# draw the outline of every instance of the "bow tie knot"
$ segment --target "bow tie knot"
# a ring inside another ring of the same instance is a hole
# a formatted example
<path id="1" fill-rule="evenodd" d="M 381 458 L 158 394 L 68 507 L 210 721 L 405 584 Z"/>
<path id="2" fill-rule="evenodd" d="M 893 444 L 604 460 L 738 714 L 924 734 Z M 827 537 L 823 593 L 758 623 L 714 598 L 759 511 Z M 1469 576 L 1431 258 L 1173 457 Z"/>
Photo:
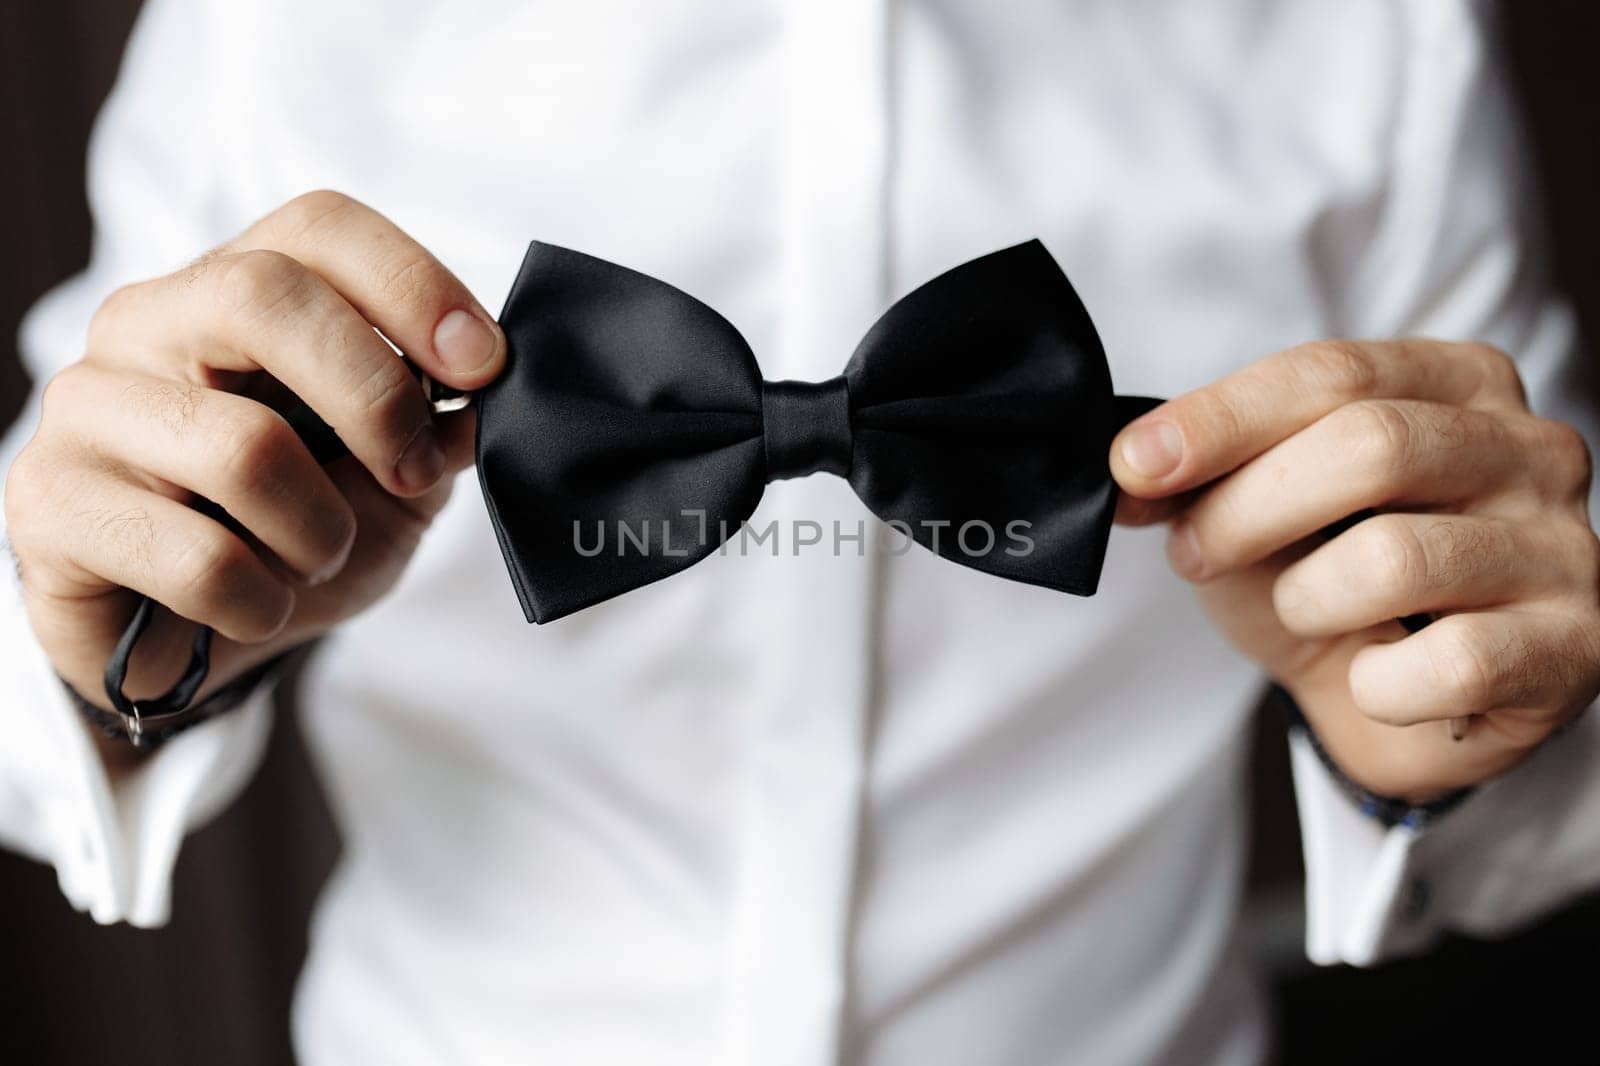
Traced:
<path id="1" fill-rule="evenodd" d="M 847 380 L 842 375 L 823 382 L 785 381 L 762 381 L 761 392 L 764 449 L 767 481 L 802 477 L 818 472 L 827 472 L 848 478 L 852 464 L 853 445 Z"/>

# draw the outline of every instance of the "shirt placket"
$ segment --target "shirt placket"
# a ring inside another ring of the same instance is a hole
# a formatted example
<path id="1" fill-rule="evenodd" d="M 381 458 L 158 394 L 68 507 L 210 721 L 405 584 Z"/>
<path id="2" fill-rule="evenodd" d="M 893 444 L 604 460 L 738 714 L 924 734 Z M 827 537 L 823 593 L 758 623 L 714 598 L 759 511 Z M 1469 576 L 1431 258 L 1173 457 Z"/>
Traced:
<path id="1" fill-rule="evenodd" d="M 866 725 L 872 688 L 871 631 L 876 524 L 837 477 L 816 476 L 774 484 L 754 521 L 779 523 L 783 557 L 761 567 L 761 624 L 770 627 L 759 702 L 748 710 L 747 777 L 740 822 L 738 890 L 731 937 L 729 1061 L 740 1066 L 820 1066 L 837 1060 L 847 995 L 847 951 L 857 855 Z M 773 351 L 761 353 L 765 377 L 819 381 L 835 376 L 885 302 L 885 193 L 888 162 L 887 97 L 887 0 L 792 0 L 785 14 L 780 309 Z M 796 522 L 821 523 L 822 543 L 793 552 Z M 834 520 L 848 537 L 862 524 L 865 541 L 834 540 Z"/>

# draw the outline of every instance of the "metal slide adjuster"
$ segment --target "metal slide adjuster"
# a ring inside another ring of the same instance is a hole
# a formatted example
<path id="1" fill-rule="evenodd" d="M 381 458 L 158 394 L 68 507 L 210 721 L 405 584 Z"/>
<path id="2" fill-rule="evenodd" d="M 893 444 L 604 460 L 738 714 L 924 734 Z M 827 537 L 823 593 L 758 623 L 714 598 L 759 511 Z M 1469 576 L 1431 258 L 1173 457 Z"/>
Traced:
<path id="1" fill-rule="evenodd" d="M 137 702 L 130 704 L 130 713 L 120 714 L 130 742 L 136 747 L 141 745 L 143 734 L 142 719 Z"/>
<path id="2" fill-rule="evenodd" d="M 472 393 L 454 389 L 440 383 L 433 379 L 425 372 L 419 372 L 420 381 L 431 410 L 436 414 L 450 413 L 466 408 L 472 401 Z"/>
<path id="3" fill-rule="evenodd" d="M 113 710 L 112 713 L 120 720 L 129 741 L 135 748 L 144 748 L 150 741 L 147 735 L 147 728 L 157 730 L 169 724 L 191 717 L 191 708 L 160 714 L 144 714 L 137 702 L 130 702 L 128 711 Z"/>

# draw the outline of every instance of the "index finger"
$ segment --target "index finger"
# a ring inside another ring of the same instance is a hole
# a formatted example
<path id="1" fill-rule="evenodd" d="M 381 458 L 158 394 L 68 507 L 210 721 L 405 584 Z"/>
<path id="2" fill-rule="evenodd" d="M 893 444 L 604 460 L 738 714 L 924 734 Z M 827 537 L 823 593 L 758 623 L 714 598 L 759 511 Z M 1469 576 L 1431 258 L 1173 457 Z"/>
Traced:
<path id="1" fill-rule="evenodd" d="M 1171 400 L 1126 426 L 1113 441 L 1110 458 L 1113 477 L 1126 493 L 1143 499 L 1162 498 L 1200 486 L 1227 473 L 1347 403 L 1370 398 L 1412 399 L 1489 408 L 1525 408 L 1519 378 L 1509 357 L 1482 344 L 1412 339 L 1387 342 L 1322 341 L 1277 353 L 1207 386 Z"/>
<path id="2" fill-rule="evenodd" d="M 493 381 L 506 361 L 506 342 L 502 330 L 460 281 L 423 246 L 379 212 L 340 192 L 320 190 L 298 196 L 254 225 L 230 245 L 235 250 L 266 249 L 289 255 L 325 280 L 344 299 L 433 378 L 455 388 L 470 391 Z"/>

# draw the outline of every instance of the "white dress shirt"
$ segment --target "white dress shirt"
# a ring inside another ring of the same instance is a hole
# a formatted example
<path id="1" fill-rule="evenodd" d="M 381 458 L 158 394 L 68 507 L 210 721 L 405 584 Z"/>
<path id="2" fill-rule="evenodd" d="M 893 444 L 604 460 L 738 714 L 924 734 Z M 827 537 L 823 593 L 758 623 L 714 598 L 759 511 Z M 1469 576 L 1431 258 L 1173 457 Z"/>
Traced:
<path id="1" fill-rule="evenodd" d="M 714 556 L 684 573 L 543 628 L 524 624 L 476 487 L 467 474 L 392 595 L 327 638 L 304 682 L 305 722 L 346 846 L 318 908 L 292 1029 L 304 1062 L 928 1066 L 1257 1062 L 1266 1041 L 1259 995 L 1235 945 L 1244 851 L 1247 716 L 1264 679 L 1217 635 L 1163 557 L 1160 530 L 1114 532 L 1099 596 L 1085 600 L 989 577 L 922 552 L 880 552 L 881 528 L 840 479 L 822 476 L 770 485 L 753 523 L 822 522 L 823 545 Z M 1520 357 L 1537 411 L 1594 423 L 1560 404 L 1573 339 L 1569 317 L 1544 287 L 1519 207 L 1525 166 L 1478 11 L 1464 3 L 883 0 L 452 0 L 151 0 L 93 142 L 89 179 L 97 227 L 92 266 L 44 299 L 25 325 L 25 352 L 39 381 L 79 354 L 88 315 L 115 285 L 169 271 L 303 190 L 333 186 L 372 204 L 428 245 L 493 309 L 531 237 L 571 246 L 662 277 L 716 306 L 749 338 L 769 378 L 826 379 L 891 300 L 962 260 L 1038 235 L 1074 280 L 1101 331 L 1119 391 L 1174 396 L 1290 344 L 1331 335 L 1482 338 Z M 1503 931 L 1600 879 L 1600 724 L 1592 716 L 1428 830 L 1388 829 L 1362 815 L 1299 743 L 1292 752 L 1308 863 L 1309 954 L 1360 963 L 1423 946 L 1442 930 Z M 66 897 L 102 922 L 162 923 L 179 843 L 247 781 L 267 730 L 266 700 L 185 734 L 113 785 L 34 640 L 8 577 L 0 608 L 0 835 L 57 868 Z M 832 522 L 867 541 L 832 545 Z"/>

